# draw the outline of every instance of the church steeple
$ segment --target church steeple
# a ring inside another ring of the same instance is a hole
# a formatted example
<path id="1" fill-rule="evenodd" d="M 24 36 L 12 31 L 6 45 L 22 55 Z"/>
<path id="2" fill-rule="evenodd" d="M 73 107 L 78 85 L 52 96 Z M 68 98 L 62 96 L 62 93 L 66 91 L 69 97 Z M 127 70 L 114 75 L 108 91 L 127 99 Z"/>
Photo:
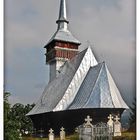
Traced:
<path id="1" fill-rule="evenodd" d="M 44 48 L 46 48 L 46 63 L 50 65 L 50 81 L 52 81 L 58 75 L 60 71 L 60 67 L 63 66 L 66 61 L 74 57 L 78 52 L 78 47 L 81 43 L 76 39 L 68 29 L 68 25 L 69 21 L 67 19 L 67 13 L 66 4 L 66 0 L 61 0 L 60 3 L 60 8 L 58 20 L 55 22 L 58 24 L 57 31 L 55 33 Z"/>
<path id="2" fill-rule="evenodd" d="M 56 22 L 58 25 L 58 30 L 62 29 L 67 30 L 67 28 L 69 21 L 67 19 L 67 14 L 66 5 L 66 1 L 65 0 L 61 0 L 60 5 L 59 17 L 57 21 Z"/>

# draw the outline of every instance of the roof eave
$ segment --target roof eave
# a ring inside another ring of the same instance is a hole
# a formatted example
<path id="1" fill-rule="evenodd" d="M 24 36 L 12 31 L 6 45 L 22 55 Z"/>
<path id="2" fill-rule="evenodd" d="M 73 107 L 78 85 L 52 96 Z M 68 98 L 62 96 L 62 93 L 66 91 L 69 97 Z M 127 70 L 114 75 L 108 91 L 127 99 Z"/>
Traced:
<path id="1" fill-rule="evenodd" d="M 78 46 L 82 44 L 81 43 L 77 41 L 78 42 L 70 41 L 66 41 L 62 39 L 63 40 L 59 39 L 53 39 L 53 40 L 49 42 L 49 43 L 44 46 L 44 48 L 46 48 L 53 42 L 59 41 L 63 42 L 72 43 L 78 45 Z"/>

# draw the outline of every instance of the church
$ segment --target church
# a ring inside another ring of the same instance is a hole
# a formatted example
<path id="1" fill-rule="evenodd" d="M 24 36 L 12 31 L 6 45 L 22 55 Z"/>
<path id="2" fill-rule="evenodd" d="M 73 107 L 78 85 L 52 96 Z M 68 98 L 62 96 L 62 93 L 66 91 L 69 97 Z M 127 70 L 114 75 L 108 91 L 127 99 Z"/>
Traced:
<path id="1" fill-rule="evenodd" d="M 27 114 L 31 119 L 33 123 L 33 127 L 35 128 L 37 133 L 41 130 L 45 133 L 48 133 L 48 131 L 51 127 L 57 134 L 62 126 L 63 126 L 67 132 L 72 133 L 76 127 L 82 124 L 87 115 L 89 115 L 93 118 L 94 122 L 106 121 L 108 114 L 116 114 L 121 116 L 122 112 L 126 109 L 129 109 L 122 97 L 112 77 L 105 62 L 98 62 L 95 57 L 91 47 L 90 46 L 83 51 L 79 52 L 78 48 L 79 48 L 81 44 L 79 40 L 69 31 L 69 21 L 67 18 L 67 13 L 66 0 L 60 0 L 60 6 L 59 17 L 57 21 L 57 30 L 45 46 L 46 54 L 46 64 L 48 64 L 50 68 L 50 80 L 40 98 L 33 109 Z"/>

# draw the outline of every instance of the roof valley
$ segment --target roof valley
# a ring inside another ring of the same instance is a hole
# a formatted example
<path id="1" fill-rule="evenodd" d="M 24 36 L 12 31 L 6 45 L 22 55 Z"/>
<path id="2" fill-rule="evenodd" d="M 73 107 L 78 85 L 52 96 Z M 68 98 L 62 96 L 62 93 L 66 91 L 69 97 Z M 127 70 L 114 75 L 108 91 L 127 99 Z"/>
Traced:
<path id="1" fill-rule="evenodd" d="M 87 75 L 89 69 L 91 68 L 89 67 L 96 65 L 97 62 L 96 62 L 93 54 L 90 47 L 86 50 L 86 52 L 83 57 L 80 64 L 73 77 L 73 78 L 65 92 L 64 95 L 57 105 L 53 110 L 53 111 L 57 111 L 68 108 L 68 107 L 73 101 L 80 87 L 86 76 L 86 73 Z"/>

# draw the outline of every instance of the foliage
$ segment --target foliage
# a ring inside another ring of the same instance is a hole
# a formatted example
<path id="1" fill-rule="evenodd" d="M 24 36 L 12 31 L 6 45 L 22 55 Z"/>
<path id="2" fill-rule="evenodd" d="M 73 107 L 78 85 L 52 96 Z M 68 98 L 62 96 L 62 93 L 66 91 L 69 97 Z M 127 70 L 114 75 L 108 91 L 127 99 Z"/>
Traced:
<path id="1" fill-rule="evenodd" d="M 14 121 L 11 119 L 9 118 L 11 118 L 10 113 L 10 105 L 8 101 L 8 98 L 11 94 L 9 92 L 5 92 L 4 95 L 4 140 L 19 140 L 19 132 L 17 131 L 18 127 L 18 124 Z"/>
<path id="2" fill-rule="evenodd" d="M 17 130 L 19 126 L 18 125 L 15 121 L 11 120 L 10 119 L 7 123 L 6 125 L 5 123 L 5 128 L 4 139 L 7 140 L 19 140 L 19 132 Z"/>
<path id="3" fill-rule="evenodd" d="M 22 132 L 23 135 L 26 130 L 29 132 L 33 131 L 32 130 L 32 122 L 30 118 L 25 115 L 34 107 L 34 104 L 30 105 L 29 104 L 25 105 L 25 106 L 19 103 L 16 103 L 11 109 L 10 113 L 11 119 L 12 119 L 18 123 L 19 124 L 19 128 L 20 132 Z"/>
<path id="4" fill-rule="evenodd" d="M 130 119 L 130 126 L 134 126 L 135 123 L 136 125 L 136 97 L 133 103 L 133 106 L 129 108 L 131 109 L 130 117 L 129 121 Z"/>
<path id="5" fill-rule="evenodd" d="M 10 104 L 8 102 L 8 98 L 10 95 L 10 93 L 9 92 L 5 92 L 4 95 L 4 122 L 5 124 L 8 120 L 8 114 L 10 110 Z"/>
<path id="6" fill-rule="evenodd" d="M 9 92 L 5 92 L 4 95 L 4 140 L 19 140 L 19 134 L 22 133 L 22 136 L 26 130 L 29 132 L 31 132 L 32 128 L 32 123 L 31 119 L 26 116 L 27 113 L 33 108 L 35 104 L 29 105 L 30 104 L 24 105 L 23 105 L 19 103 L 17 103 L 11 107 L 10 106 L 9 101 L 8 103 L 8 98 L 11 94 Z"/>

